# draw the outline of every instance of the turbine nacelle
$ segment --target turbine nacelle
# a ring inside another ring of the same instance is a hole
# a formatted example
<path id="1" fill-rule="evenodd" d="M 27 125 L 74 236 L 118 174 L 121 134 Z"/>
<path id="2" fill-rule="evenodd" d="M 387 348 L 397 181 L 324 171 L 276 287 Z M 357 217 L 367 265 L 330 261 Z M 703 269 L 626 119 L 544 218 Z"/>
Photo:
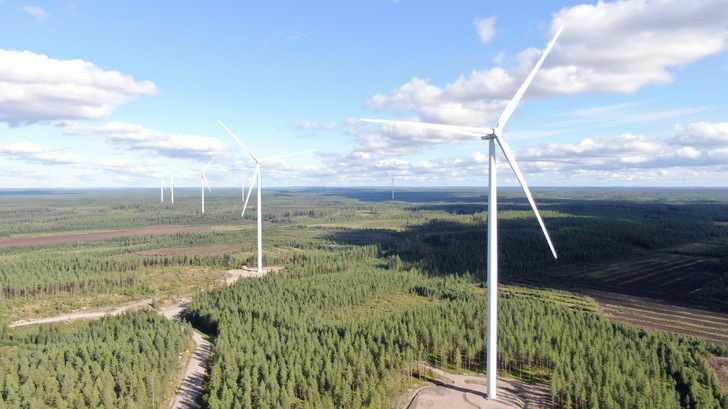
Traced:
<path id="1" fill-rule="evenodd" d="M 490 134 L 485 135 L 481 136 L 481 140 L 487 140 L 494 139 L 498 138 L 498 135 L 496 133 L 496 128 L 492 128 L 492 130 Z"/>

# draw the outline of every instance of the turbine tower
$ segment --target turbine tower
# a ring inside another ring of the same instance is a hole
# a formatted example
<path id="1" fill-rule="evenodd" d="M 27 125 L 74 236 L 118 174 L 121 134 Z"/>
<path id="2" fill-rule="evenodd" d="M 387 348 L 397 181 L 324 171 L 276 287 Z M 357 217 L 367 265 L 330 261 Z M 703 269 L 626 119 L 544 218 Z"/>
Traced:
<path id="1" fill-rule="evenodd" d="M 223 127 L 250 156 L 256 164 L 254 173 L 252 177 L 251 184 L 246 198 L 241 216 L 243 216 L 247 207 L 248 201 L 254 185 L 257 184 L 257 229 L 258 253 L 257 264 L 258 272 L 262 274 L 262 221 L 261 182 L 261 167 L 262 163 L 281 158 L 305 153 L 312 152 L 312 150 L 308 150 L 289 154 L 280 155 L 259 160 L 236 136 L 219 118 L 218 121 Z"/>
<path id="2" fill-rule="evenodd" d="M 167 188 L 164 180 L 164 176 L 163 174 L 160 178 L 160 202 L 164 202 L 164 190 L 168 189 Z"/>
<path id="3" fill-rule="evenodd" d="M 216 158 L 217 157 L 213 157 L 206 167 L 202 170 L 201 175 L 201 211 L 204 215 L 205 209 L 205 195 L 204 191 L 206 185 L 208 189 L 211 193 L 211 189 L 205 175 L 205 173 L 208 168 Z"/>
<path id="4" fill-rule="evenodd" d="M 502 135 L 502 131 L 506 123 L 516 108 L 526 90 L 559 36 L 563 29 L 563 25 L 558 31 L 535 66 L 499 118 L 496 127 L 491 130 L 484 128 L 400 121 L 371 119 L 362 119 L 363 121 L 399 125 L 405 125 L 456 133 L 471 136 L 477 136 L 489 141 L 489 179 L 487 249 L 487 279 L 488 283 L 487 298 L 487 369 L 488 399 L 496 400 L 497 354 L 497 283 L 498 279 L 497 258 L 497 220 L 496 143 L 497 142 L 521 185 L 540 225 L 554 258 L 557 258 L 557 254 L 535 203 L 511 150 Z"/>
<path id="5" fill-rule="evenodd" d="M 394 190 L 394 181 L 395 179 L 389 171 L 387 169 L 387 172 L 391 179 L 392 198 L 393 201 L 395 197 Z"/>
<path id="6" fill-rule="evenodd" d="M 183 169 L 179 169 L 172 172 L 170 174 L 170 187 L 171 199 L 171 203 L 174 203 L 174 174 L 178 172 Z"/>

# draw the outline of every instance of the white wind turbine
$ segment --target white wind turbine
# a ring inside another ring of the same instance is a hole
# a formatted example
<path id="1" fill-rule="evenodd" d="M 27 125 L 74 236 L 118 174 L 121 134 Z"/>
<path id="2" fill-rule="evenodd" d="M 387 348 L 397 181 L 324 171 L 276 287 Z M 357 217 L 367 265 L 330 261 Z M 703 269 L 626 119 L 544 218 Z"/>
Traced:
<path id="1" fill-rule="evenodd" d="M 172 172 L 170 174 L 170 187 L 171 199 L 171 203 L 174 203 L 174 174 L 178 172 L 183 169 L 179 169 Z"/>
<path id="2" fill-rule="evenodd" d="M 258 272 L 262 274 L 262 213 L 261 190 L 261 164 L 272 160 L 304 153 L 312 152 L 314 150 L 309 150 L 293 153 L 275 156 L 259 160 L 236 136 L 219 118 L 218 121 L 223 127 L 251 157 L 256 164 L 254 173 L 252 177 L 251 183 L 244 205 L 241 217 L 244 215 L 253 186 L 257 184 L 257 226 L 258 256 L 257 258 Z"/>
<path id="3" fill-rule="evenodd" d="M 217 157 L 213 157 L 206 167 L 202 170 L 201 175 L 201 212 L 204 213 L 205 211 L 205 195 L 204 191 L 206 185 L 208 189 L 211 193 L 211 189 L 205 175 L 205 173 L 208 168 L 216 158 Z"/>
<path id="4" fill-rule="evenodd" d="M 386 173 L 387 172 L 391 179 L 392 198 L 393 201 L 395 197 L 394 190 L 394 183 L 395 179 L 389 171 L 387 169 Z"/>
<path id="5" fill-rule="evenodd" d="M 370 119 L 361 119 L 365 121 L 399 125 L 406 125 L 455 133 L 471 136 L 479 136 L 484 140 L 489 140 L 489 177 L 487 270 L 488 291 L 487 312 L 488 317 L 487 328 L 487 369 L 488 399 L 496 399 L 497 343 L 497 283 L 498 279 L 497 260 L 497 203 L 496 180 L 496 160 L 495 143 L 497 142 L 520 183 L 535 214 L 553 255 L 557 259 L 557 254 L 534 201 L 512 152 L 502 135 L 503 128 L 517 106 L 523 95 L 562 31 L 563 25 L 558 31 L 535 66 L 501 115 L 495 128 L 489 130 L 485 128 L 386 120 Z"/>
<path id="6" fill-rule="evenodd" d="M 163 174 L 160 178 L 160 201 L 163 202 L 164 202 L 164 190 L 168 189 L 167 188 L 164 180 L 164 176 Z"/>

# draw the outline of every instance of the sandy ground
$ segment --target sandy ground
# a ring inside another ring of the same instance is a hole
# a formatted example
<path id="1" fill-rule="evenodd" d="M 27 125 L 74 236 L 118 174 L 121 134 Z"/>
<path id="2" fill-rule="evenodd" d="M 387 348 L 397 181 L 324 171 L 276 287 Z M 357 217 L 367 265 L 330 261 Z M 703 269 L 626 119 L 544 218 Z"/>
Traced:
<path id="1" fill-rule="evenodd" d="M 412 409 L 440 409 L 481 408 L 485 409 L 516 408 L 534 409 L 552 407 L 548 385 L 533 385 L 513 379 L 498 377 L 496 400 L 487 400 L 487 380 L 483 377 L 472 375 L 457 375 L 449 374 L 420 362 L 420 366 L 431 371 L 435 374 L 435 379 L 430 379 L 430 384 L 414 392 L 412 398 L 399 401 L 397 407 Z"/>
<path id="2" fill-rule="evenodd" d="M 247 266 L 242 269 L 228 270 L 224 279 L 224 284 L 230 285 L 236 282 L 241 278 L 257 277 L 261 277 L 271 272 L 276 273 L 284 268 L 280 266 L 264 267 L 262 272 L 258 272 L 257 269 L 247 267 Z"/>

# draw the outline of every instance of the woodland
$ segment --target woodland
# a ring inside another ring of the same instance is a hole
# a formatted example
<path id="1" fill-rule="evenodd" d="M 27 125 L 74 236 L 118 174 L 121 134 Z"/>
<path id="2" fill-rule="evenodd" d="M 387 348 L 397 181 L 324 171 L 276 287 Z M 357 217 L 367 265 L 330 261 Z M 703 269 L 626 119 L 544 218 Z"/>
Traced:
<path id="1" fill-rule="evenodd" d="M 202 408 L 262 408 L 391 407 L 399 395 L 431 376 L 417 367 L 418 360 L 454 372 L 482 373 L 485 369 L 487 191 L 483 189 L 402 189 L 393 201 L 387 189 L 270 189 L 263 192 L 264 266 L 285 266 L 281 272 L 223 287 L 217 283 L 227 270 L 256 265 L 255 204 L 241 220 L 241 190 L 222 190 L 206 195 L 206 213 L 200 213 L 198 189 L 176 189 L 175 203 L 161 202 L 156 190 L 0 190 L 0 375 L 0 407 L 163 407 L 159 391 L 169 388 L 192 326 L 212 336 L 213 351 L 200 404 Z M 728 189 L 532 189 L 560 258 L 553 259 L 526 198 L 516 188 L 499 191 L 499 261 L 502 287 L 499 308 L 499 375 L 550 385 L 555 408 L 728 408 L 728 397 L 704 359 L 708 356 L 728 357 L 728 345 L 614 322 L 580 289 L 593 288 L 632 292 L 718 311 L 728 308 Z M 168 321 L 151 311 L 137 311 L 93 322 L 8 328 L 9 321 L 146 298 L 161 300 L 194 294 L 183 321 Z M 646 258 L 692 257 L 701 261 L 699 272 L 664 273 L 662 286 L 639 287 L 640 267 L 614 278 L 604 267 L 617 262 L 640 266 Z M 147 234 L 40 245 L 3 245 L 3 239 L 134 229 L 175 225 L 207 227 L 205 231 Z"/>

